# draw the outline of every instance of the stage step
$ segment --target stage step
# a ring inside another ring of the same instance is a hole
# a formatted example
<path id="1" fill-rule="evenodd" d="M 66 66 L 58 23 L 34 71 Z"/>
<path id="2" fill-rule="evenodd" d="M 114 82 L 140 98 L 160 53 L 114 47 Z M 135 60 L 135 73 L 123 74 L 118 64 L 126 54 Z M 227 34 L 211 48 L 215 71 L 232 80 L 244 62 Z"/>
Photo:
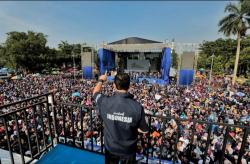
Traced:
<path id="1" fill-rule="evenodd" d="M 1 149 L 0 150 L 0 164 L 10 164 L 11 162 L 9 151 Z M 15 164 L 22 164 L 21 157 L 21 155 L 16 153 L 13 153 L 13 156 Z M 27 163 L 27 161 L 31 160 L 31 158 L 26 156 L 24 156 L 24 159 Z M 30 163 L 34 163 L 37 161 L 35 160 L 32 162 Z"/>

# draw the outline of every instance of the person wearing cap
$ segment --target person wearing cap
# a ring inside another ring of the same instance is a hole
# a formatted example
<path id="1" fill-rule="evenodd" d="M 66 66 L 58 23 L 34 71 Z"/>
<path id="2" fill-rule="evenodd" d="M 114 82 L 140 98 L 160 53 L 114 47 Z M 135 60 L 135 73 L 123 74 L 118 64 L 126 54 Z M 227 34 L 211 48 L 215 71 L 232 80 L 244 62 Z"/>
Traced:
<path id="1" fill-rule="evenodd" d="M 113 86 L 115 90 L 115 94 L 112 96 L 106 96 L 101 93 L 103 83 L 105 83 L 107 79 L 107 74 L 100 76 L 98 81 L 93 91 L 93 97 L 97 105 L 97 109 L 103 122 L 104 126 L 104 132 L 105 154 L 105 164 L 132 163 L 130 164 L 136 163 L 136 158 L 137 140 L 138 132 L 143 133 L 148 133 L 148 127 L 145 118 L 145 114 L 142 105 L 133 99 L 133 95 L 131 95 L 128 91 L 130 84 L 130 78 L 128 74 L 124 73 L 120 73 L 115 76 Z"/>

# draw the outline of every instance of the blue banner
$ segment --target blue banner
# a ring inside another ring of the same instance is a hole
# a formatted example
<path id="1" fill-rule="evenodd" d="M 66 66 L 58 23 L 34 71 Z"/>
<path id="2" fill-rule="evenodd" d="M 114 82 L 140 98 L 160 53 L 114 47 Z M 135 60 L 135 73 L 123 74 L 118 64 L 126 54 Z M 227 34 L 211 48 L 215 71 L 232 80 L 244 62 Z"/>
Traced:
<path id="1" fill-rule="evenodd" d="M 104 69 L 103 59 L 104 57 L 104 49 L 102 48 L 98 50 L 98 61 L 100 74 L 104 74 L 105 70 Z"/>
<path id="2" fill-rule="evenodd" d="M 106 70 L 109 71 L 115 68 L 115 53 L 111 51 L 110 51 L 102 48 L 98 50 L 98 56 L 99 64 L 99 68 L 100 74 L 104 74 Z"/>
<path id="3" fill-rule="evenodd" d="M 186 69 L 184 70 L 180 70 L 179 79 L 179 85 L 188 85 L 192 84 L 193 80 L 194 72 L 194 70 L 190 70 Z"/>
<path id="4" fill-rule="evenodd" d="M 161 70 L 162 78 L 165 82 L 166 81 L 167 84 L 169 84 L 169 76 L 171 64 L 171 48 L 164 48 L 163 51 L 163 55 L 161 63 Z"/>
<path id="5" fill-rule="evenodd" d="M 83 78 L 86 79 L 92 79 L 93 75 L 92 74 L 92 67 L 90 66 L 84 66 L 86 67 L 82 67 L 83 73 Z"/>

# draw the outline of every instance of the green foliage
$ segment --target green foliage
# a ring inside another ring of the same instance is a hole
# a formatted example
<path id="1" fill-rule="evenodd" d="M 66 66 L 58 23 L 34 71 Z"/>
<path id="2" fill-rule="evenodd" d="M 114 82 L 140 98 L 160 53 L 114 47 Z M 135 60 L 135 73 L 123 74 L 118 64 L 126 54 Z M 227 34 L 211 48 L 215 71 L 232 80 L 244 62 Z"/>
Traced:
<path id="1" fill-rule="evenodd" d="M 202 67 L 206 67 L 206 63 L 207 59 L 214 54 L 216 57 L 221 56 L 223 56 L 223 60 L 221 60 L 221 64 L 224 70 L 225 69 L 227 68 L 226 65 L 230 59 L 230 57 L 234 55 L 236 51 L 236 41 L 232 39 L 221 39 L 221 38 L 214 41 L 207 41 L 203 42 L 200 46 L 201 54 L 204 54 L 199 57 L 198 66 Z M 205 58 L 206 60 L 204 60 Z"/>
<path id="2" fill-rule="evenodd" d="M 0 67 L 3 66 L 16 69 L 21 71 L 25 70 L 33 72 L 36 72 L 55 67 L 60 67 L 65 64 L 71 63 L 71 67 L 73 56 L 76 62 L 76 65 L 80 65 L 81 51 L 81 44 L 70 44 L 66 41 L 62 41 L 58 46 L 58 50 L 50 48 L 46 46 L 47 40 L 47 36 L 42 33 L 38 33 L 30 31 L 26 32 L 28 33 L 22 32 L 18 32 L 15 31 L 7 33 L 7 38 L 4 44 L 0 45 Z"/>
<path id="3" fill-rule="evenodd" d="M 173 48 L 172 55 L 172 59 L 171 57 L 172 61 L 171 60 L 172 64 L 172 67 L 176 69 L 177 69 L 178 65 L 178 55 Z"/>
<path id="4" fill-rule="evenodd" d="M 4 47 L 0 45 L 0 67 L 3 67 L 5 64 L 6 63 L 5 52 L 6 51 L 5 47 Z"/>
<path id="5" fill-rule="evenodd" d="M 46 36 L 42 33 L 37 33 L 30 31 L 26 33 L 22 32 L 14 32 L 16 31 L 7 33 L 7 38 L 5 42 L 2 46 L 2 49 L 0 53 L 1 58 L 3 58 L 5 63 L 4 64 L 5 66 L 17 69 L 21 69 L 26 68 L 31 69 L 35 69 L 39 68 L 39 63 L 43 58 L 46 52 L 46 48 L 45 47 L 47 40 L 46 41 Z"/>
<path id="6" fill-rule="evenodd" d="M 239 68 L 238 73 L 246 75 L 247 71 L 249 68 L 249 60 L 250 52 L 249 54 L 250 40 L 250 36 L 243 38 L 241 37 L 245 36 L 247 31 L 250 27 L 250 1 L 246 0 L 242 0 L 237 3 L 229 3 L 225 8 L 226 16 L 220 20 L 218 24 L 219 28 L 219 32 L 223 32 L 225 36 L 236 35 L 238 40 L 242 38 L 241 43 L 237 46 L 237 40 L 231 39 L 218 39 L 214 41 L 204 41 L 200 46 L 201 52 L 198 61 L 198 68 L 203 68 L 210 69 L 211 63 L 211 57 L 214 53 L 214 62 L 213 71 L 220 74 L 227 73 L 234 67 L 235 57 L 236 52 L 237 48 L 243 51 L 239 55 Z"/>
<path id="7" fill-rule="evenodd" d="M 235 4 L 230 3 L 225 7 L 225 11 L 227 15 L 219 21 L 219 32 L 223 32 L 225 36 L 236 35 L 237 35 L 237 44 L 235 62 L 234 67 L 233 84 L 234 84 L 236 79 L 237 73 L 239 74 L 243 74 L 247 77 L 247 71 L 249 67 L 249 63 L 245 63 L 245 61 L 246 57 L 240 55 L 240 48 L 244 49 L 246 47 L 242 47 L 241 38 L 245 36 L 247 32 L 248 29 L 250 29 L 250 2 L 247 0 L 242 0 Z M 230 53 L 227 55 L 229 56 L 224 56 L 223 68 L 232 66 L 234 62 L 233 58 L 229 55 Z M 248 41 L 244 42 L 249 45 Z M 244 63 L 240 63 L 239 60 L 242 62 Z"/>
<path id="8" fill-rule="evenodd" d="M 246 32 L 249 27 L 250 17 L 249 19 L 250 13 L 249 11 L 250 7 L 250 3 L 245 1 L 243 1 L 236 4 L 230 3 L 225 7 L 225 12 L 227 12 L 229 14 L 227 15 L 219 21 L 219 32 L 223 32 L 226 36 L 230 36 L 232 34 L 234 35 L 239 34 L 239 36 L 245 36 Z"/>
<path id="9" fill-rule="evenodd" d="M 235 54 L 237 47 L 237 41 L 233 39 L 221 39 L 221 38 L 214 41 L 205 41 L 200 45 L 200 49 L 201 51 L 198 60 L 198 68 L 203 68 L 210 69 L 211 61 L 211 57 L 213 53 L 215 55 L 214 62 L 213 71 L 222 74 L 227 70 L 233 68 L 235 60 Z M 239 67 L 241 67 L 242 68 L 238 71 L 242 73 L 242 74 L 246 73 L 247 70 L 250 66 L 250 36 L 249 36 L 242 39 L 240 59 L 239 60 Z M 242 69 L 246 70 L 242 72 L 241 69 Z"/>
<path id="10" fill-rule="evenodd" d="M 60 62 L 66 64 L 67 66 L 67 63 L 71 63 L 71 62 L 73 58 L 73 56 L 75 60 L 78 65 L 80 64 L 81 54 L 81 44 L 70 44 L 66 41 L 61 41 L 60 45 L 59 43 L 58 46 L 59 50 L 58 52 L 59 56 L 59 60 Z"/>

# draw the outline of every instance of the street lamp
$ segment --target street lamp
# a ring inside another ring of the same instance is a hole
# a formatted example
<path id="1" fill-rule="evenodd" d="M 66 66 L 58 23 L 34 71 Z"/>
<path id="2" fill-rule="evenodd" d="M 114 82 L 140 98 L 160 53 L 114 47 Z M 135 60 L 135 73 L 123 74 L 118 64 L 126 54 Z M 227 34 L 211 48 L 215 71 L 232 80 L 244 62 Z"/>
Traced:
<path id="1" fill-rule="evenodd" d="M 210 68 L 209 82 L 209 87 L 211 85 L 212 73 L 213 66 L 214 60 L 214 55 L 215 57 L 214 52 L 211 57 L 212 57 L 212 60 Z"/>

